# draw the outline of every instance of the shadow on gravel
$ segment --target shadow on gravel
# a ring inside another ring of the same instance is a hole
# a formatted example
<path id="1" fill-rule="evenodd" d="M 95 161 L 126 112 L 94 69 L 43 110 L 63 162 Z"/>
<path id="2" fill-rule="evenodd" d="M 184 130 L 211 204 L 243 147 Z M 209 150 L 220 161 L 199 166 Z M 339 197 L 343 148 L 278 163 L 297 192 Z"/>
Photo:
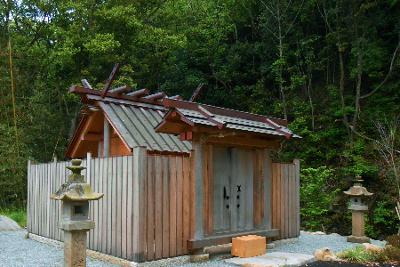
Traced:
<path id="1" fill-rule="evenodd" d="M 369 265 L 363 264 L 352 263 L 342 262 L 329 262 L 317 261 L 312 263 L 306 264 L 300 267 L 332 267 L 336 266 L 345 267 L 366 267 L 364 266 L 373 267 L 395 267 L 400 266 L 400 264 L 367 264 Z"/>

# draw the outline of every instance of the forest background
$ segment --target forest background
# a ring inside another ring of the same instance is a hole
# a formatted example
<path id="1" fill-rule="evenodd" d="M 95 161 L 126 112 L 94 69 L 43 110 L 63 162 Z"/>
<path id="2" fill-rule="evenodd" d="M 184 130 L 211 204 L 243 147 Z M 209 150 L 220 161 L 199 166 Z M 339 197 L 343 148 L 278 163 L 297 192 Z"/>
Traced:
<path id="1" fill-rule="evenodd" d="M 89 0 L 76 1 L 0 0 L 0 207 L 4 209 L 23 208 L 26 203 L 26 167 L 28 158 L 40 162 L 49 162 L 54 156 L 62 161 L 69 138 L 78 118 L 80 102 L 78 97 L 68 93 L 67 88 L 85 78 L 96 88 L 102 88 L 114 64 L 118 61 L 122 66 L 114 85 L 127 84 L 137 88 L 149 88 L 154 92 L 162 90 L 171 95 L 180 94 L 187 100 L 198 85 L 203 82 L 205 86 L 198 102 L 275 116 L 288 119 L 290 129 L 302 136 L 302 140 L 285 142 L 280 151 L 279 160 L 302 159 L 301 205 L 302 227 L 308 230 L 319 230 L 348 234 L 351 228 L 350 215 L 346 208 L 346 199 L 342 191 L 351 186 L 351 182 L 358 174 L 364 178 L 366 186 L 373 194 L 367 225 L 368 234 L 377 239 L 396 232 L 399 224 L 395 210 L 395 203 L 399 199 L 400 131 L 399 115 L 400 111 L 400 3 L 396 0 L 336 0 L 161 0 L 111 1 Z"/>

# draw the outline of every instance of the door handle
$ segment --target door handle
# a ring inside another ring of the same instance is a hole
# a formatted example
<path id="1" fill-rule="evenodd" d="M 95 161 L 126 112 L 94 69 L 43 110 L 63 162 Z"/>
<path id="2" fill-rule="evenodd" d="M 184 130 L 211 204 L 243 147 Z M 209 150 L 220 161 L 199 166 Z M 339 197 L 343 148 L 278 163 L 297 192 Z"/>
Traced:
<path id="1" fill-rule="evenodd" d="M 227 191 L 225 185 L 223 188 L 223 198 L 229 200 L 229 196 L 227 195 Z"/>

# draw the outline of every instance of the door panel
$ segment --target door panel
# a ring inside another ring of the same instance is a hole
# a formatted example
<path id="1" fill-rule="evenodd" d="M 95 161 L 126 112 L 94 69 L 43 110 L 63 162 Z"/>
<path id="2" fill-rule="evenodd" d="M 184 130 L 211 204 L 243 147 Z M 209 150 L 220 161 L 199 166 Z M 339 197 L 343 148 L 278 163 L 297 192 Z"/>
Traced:
<path id="1" fill-rule="evenodd" d="M 232 217 L 232 230 L 235 231 L 249 230 L 253 228 L 253 154 L 252 150 L 244 149 L 239 149 L 235 148 L 233 153 L 232 160 L 233 174 L 232 178 L 233 182 L 232 190 L 234 193 L 232 194 L 234 203 L 233 202 Z"/>
<path id="2" fill-rule="evenodd" d="M 214 186 L 213 191 L 213 221 L 214 233 L 220 233 L 232 231 L 238 231 L 251 230 L 253 227 L 253 151 L 248 149 L 244 149 L 224 147 L 219 147 L 213 146 L 213 184 L 210 186 Z"/>
<path id="3" fill-rule="evenodd" d="M 214 205 L 213 210 L 213 227 L 215 233 L 222 233 L 230 230 L 230 226 L 231 222 L 230 218 L 231 198 L 231 194 L 230 185 L 232 173 L 231 172 L 231 149 L 220 147 L 214 147 L 213 150 L 213 186 L 214 186 L 213 191 L 214 198 L 213 201 Z"/>

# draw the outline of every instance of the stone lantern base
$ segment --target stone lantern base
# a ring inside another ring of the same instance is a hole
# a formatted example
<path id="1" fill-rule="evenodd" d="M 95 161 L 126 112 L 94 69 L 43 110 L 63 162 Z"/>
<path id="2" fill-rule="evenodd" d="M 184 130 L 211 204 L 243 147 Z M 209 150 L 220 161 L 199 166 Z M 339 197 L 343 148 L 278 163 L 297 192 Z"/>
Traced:
<path id="1" fill-rule="evenodd" d="M 365 236 L 360 236 L 362 237 L 356 236 L 350 235 L 352 236 L 348 236 L 347 239 L 348 242 L 357 243 L 370 243 L 370 238 Z"/>
<path id="2" fill-rule="evenodd" d="M 356 243 L 370 243 L 370 238 L 366 237 L 365 235 L 365 231 L 364 210 L 354 209 L 352 209 L 352 235 L 347 237 L 347 241 L 349 242 Z"/>
<path id="3" fill-rule="evenodd" d="M 86 248 L 87 230 L 79 230 L 77 231 L 64 231 L 64 266 L 85 267 L 86 265 Z"/>

